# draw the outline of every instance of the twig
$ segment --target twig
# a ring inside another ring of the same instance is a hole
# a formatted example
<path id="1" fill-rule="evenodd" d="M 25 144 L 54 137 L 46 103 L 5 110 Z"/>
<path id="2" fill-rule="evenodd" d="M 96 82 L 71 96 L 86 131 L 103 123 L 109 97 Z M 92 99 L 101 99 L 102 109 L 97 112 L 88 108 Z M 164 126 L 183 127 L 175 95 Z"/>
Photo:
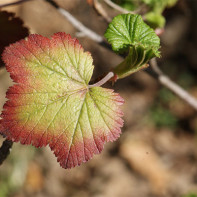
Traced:
<path id="1" fill-rule="evenodd" d="M 105 19 L 108 23 L 111 22 L 112 19 L 111 18 L 107 13 L 103 7 L 101 3 L 100 4 L 98 0 L 94 0 L 93 3 L 95 9 L 98 13 L 100 15 Z"/>
<path id="2" fill-rule="evenodd" d="M 155 73 L 159 74 L 158 75 L 158 79 L 162 85 L 163 85 L 169 89 L 186 102 L 196 110 L 197 110 L 197 99 L 187 92 L 177 84 L 174 82 L 162 72 L 158 66 L 157 62 L 155 58 L 153 58 L 150 62 L 150 64 Z"/>
<path id="3" fill-rule="evenodd" d="M 107 43 L 105 42 L 104 38 L 95 32 L 88 28 L 84 25 L 77 19 L 73 16 L 67 11 L 66 10 L 61 8 L 52 0 L 44 0 L 49 3 L 54 7 L 56 8 L 58 12 L 59 12 L 79 31 L 77 34 L 78 35 L 81 37 L 84 36 L 86 36 L 96 42 L 108 49 L 111 50 L 111 46 Z"/>
<path id="4" fill-rule="evenodd" d="M 75 28 L 84 33 L 84 35 L 85 35 L 91 39 L 99 43 L 103 41 L 103 40 L 102 36 L 98 35 L 98 34 L 91 30 L 86 27 L 74 17 L 67 11 L 61 8 L 57 8 L 60 13 L 65 17 L 66 17 L 69 22 L 72 23 Z"/>
<path id="5" fill-rule="evenodd" d="M 69 21 L 72 25 L 82 33 L 91 39 L 99 43 L 103 42 L 104 41 L 103 37 L 91 30 L 85 26 L 77 19 L 73 16 L 67 11 L 64 9 L 60 7 L 52 0 L 44 0 L 46 1 L 56 8 L 58 11 L 59 12 Z"/>
<path id="6" fill-rule="evenodd" d="M 0 7 L 1 8 L 9 6 L 15 5 L 26 2 L 30 1 L 32 0 L 18 0 L 20 1 L 16 1 L 11 3 L 1 4 Z"/>
<path id="7" fill-rule="evenodd" d="M 11 147 L 12 149 L 13 142 L 11 141 L 6 139 L 3 143 L 1 147 L 0 148 L 0 165 L 1 165 L 10 153 Z"/>
<path id="8" fill-rule="evenodd" d="M 129 13 L 134 14 L 138 13 L 138 10 L 131 12 L 133 11 L 129 11 L 121 7 L 114 3 L 110 0 L 103 0 L 107 5 L 120 12 L 121 13 L 126 13 L 124 14 Z"/>
<path id="9" fill-rule="evenodd" d="M 89 88 L 96 87 L 98 87 L 104 84 L 111 79 L 114 75 L 114 73 L 113 72 L 109 72 L 105 77 L 96 83 L 91 85 L 88 85 Z"/>

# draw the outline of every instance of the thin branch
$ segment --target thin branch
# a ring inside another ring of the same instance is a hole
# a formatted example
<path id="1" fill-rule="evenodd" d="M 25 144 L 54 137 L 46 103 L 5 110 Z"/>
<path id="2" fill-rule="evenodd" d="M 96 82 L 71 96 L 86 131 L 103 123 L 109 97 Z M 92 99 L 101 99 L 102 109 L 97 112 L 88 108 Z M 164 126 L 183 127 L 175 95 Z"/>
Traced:
<path id="1" fill-rule="evenodd" d="M 94 0 L 93 3 L 95 9 L 98 13 L 100 15 L 105 19 L 108 23 L 111 22 L 112 19 L 111 18 L 103 7 L 101 3 L 100 4 L 98 0 Z"/>
<path id="2" fill-rule="evenodd" d="M 121 13 L 126 13 L 124 14 L 128 13 L 135 14 L 139 12 L 137 11 L 132 11 L 134 12 L 130 11 L 129 11 L 112 2 L 111 0 L 103 0 L 107 5 L 116 10 L 120 12 Z"/>
<path id="3" fill-rule="evenodd" d="M 8 156 L 10 153 L 13 143 L 12 141 L 6 139 L 3 143 L 1 147 L 0 148 L 0 166 Z"/>
<path id="4" fill-rule="evenodd" d="M 177 84 L 174 82 L 167 76 L 162 72 L 158 66 L 156 59 L 155 58 L 150 61 L 150 64 L 155 73 L 159 74 L 158 75 L 158 79 L 162 85 L 163 85 L 169 89 L 173 92 L 183 100 L 189 104 L 192 107 L 196 110 L 197 110 L 197 99 L 190 94 Z"/>
<path id="5" fill-rule="evenodd" d="M 96 83 L 91 85 L 88 85 L 89 88 L 102 86 L 104 84 L 111 79 L 114 75 L 114 73 L 113 72 L 109 72 L 105 77 Z"/>
<path id="6" fill-rule="evenodd" d="M 58 12 L 59 12 L 80 32 L 75 33 L 81 37 L 84 36 L 86 36 L 94 41 L 98 43 L 102 46 L 110 50 L 111 50 L 111 46 L 107 43 L 105 42 L 104 38 L 92 30 L 88 28 L 83 24 L 76 18 L 69 13 L 69 12 L 64 9 L 59 7 L 53 0 L 44 0 L 49 3 L 54 7 L 56 8 Z"/>
<path id="7" fill-rule="evenodd" d="M 30 1 L 32 0 L 18 0 L 20 1 L 16 1 L 11 3 L 1 4 L 0 7 L 1 8 L 10 6 L 15 5 L 26 2 Z"/>
<path id="8" fill-rule="evenodd" d="M 78 20 L 69 13 L 69 12 L 62 8 L 57 8 L 58 11 L 65 17 L 66 17 L 69 22 L 77 29 L 81 32 L 85 33 L 83 34 L 85 35 L 91 39 L 99 43 L 103 41 L 103 40 L 102 36 L 99 35 L 85 26 Z"/>

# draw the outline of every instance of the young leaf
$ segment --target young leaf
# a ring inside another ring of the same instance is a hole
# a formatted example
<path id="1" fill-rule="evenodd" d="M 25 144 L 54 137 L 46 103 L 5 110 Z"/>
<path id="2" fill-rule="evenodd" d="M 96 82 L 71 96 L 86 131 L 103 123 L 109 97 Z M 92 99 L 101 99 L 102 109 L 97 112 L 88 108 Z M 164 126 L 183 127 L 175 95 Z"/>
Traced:
<path id="1" fill-rule="evenodd" d="M 113 141 L 117 139 L 121 132 L 120 128 L 123 124 L 122 115 L 120 108 L 123 102 L 122 98 L 112 90 L 99 87 L 88 88 L 88 84 L 92 75 L 93 69 L 91 53 L 85 52 L 77 40 L 64 33 L 55 33 L 51 39 L 38 35 L 30 35 L 27 40 L 22 40 L 12 45 L 5 50 L 3 54 L 3 59 L 12 79 L 17 83 L 8 90 L 7 95 L 8 100 L 4 106 L 1 118 L 2 133 L 6 135 L 8 139 L 16 142 L 19 141 L 23 144 L 31 144 L 37 147 L 49 145 L 63 168 L 70 168 L 79 165 L 83 162 L 88 161 L 94 154 L 98 154 L 103 148 L 105 141 Z"/>
<path id="2" fill-rule="evenodd" d="M 122 14 L 113 18 L 112 22 L 110 23 L 108 28 L 105 34 L 105 36 L 110 44 L 112 45 L 112 49 L 115 51 L 119 52 L 123 50 L 124 51 L 128 50 L 130 46 L 142 46 L 145 50 L 149 50 L 151 49 L 155 55 L 155 56 L 159 57 L 159 53 L 158 49 L 160 48 L 160 40 L 153 30 L 148 25 L 144 23 L 142 18 L 140 15 L 126 14 Z"/>
<path id="3" fill-rule="evenodd" d="M 115 17 L 110 24 L 105 34 L 105 36 L 109 42 L 112 46 L 113 50 L 117 52 L 128 51 L 128 55 L 125 60 L 121 63 L 114 69 L 114 73 L 116 74 L 118 78 L 122 78 L 127 76 L 139 70 L 148 67 L 147 63 L 151 58 L 160 56 L 160 52 L 158 50 L 160 47 L 160 41 L 159 37 L 155 34 L 154 30 L 150 28 L 147 24 L 144 23 L 140 15 L 126 14 L 122 14 Z"/>

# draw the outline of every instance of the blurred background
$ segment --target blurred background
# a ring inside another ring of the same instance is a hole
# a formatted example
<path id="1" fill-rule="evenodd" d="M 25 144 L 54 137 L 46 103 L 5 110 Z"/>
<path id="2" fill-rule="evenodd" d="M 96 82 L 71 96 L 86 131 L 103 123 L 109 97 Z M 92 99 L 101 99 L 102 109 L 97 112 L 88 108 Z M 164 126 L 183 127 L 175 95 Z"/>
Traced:
<path id="1" fill-rule="evenodd" d="M 141 71 L 117 82 L 113 87 L 125 100 L 123 107 L 125 124 L 123 128 L 121 137 L 114 143 L 107 143 L 101 154 L 94 156 L 91 161 L 69 170 L 62 169 L 50 149 L 46 148 L 37 149 L 31 146 L 25 146 L 18 143 L 14 143 L 11 153 L 0 167 L 0 197 L 197 197 L 197 114 L 193 109 L 164 87 L 160 85 L 158 81 L 143 71 Z M 158 60 L 161 69 L 172 79 L 197 98 L 197 0 L 179 0 L 175 6 L 164 10 L 163 15 L 166 21 L 165 30 L 161 37 L 161 50 L 162 58 Z M 72 37 L 76 37 L 78 31 L 50 4 L 42 0 L 33 0 L 19 5 L 11 6 L 1 9 L 14 13 L 24 21 L 24 26 L 28 28 L 31 33 L 36 33 L 50 37 L 53 33 L 62 31 L 71 34 Z M 55 0 L 55 2 L 75 16 L 85 25 L 101 35 L 105 32 L 108 24 L 97 12 L 93 7 L 84 0 Z M 119 62 L 123 59 L 111 51 L 99 45 L 86 37 L 78 37 L 80 42 L 86 51 L 90 51 L 93 57 L 95 67 L 93 80 L 106 73 Z M 0 112 L 4 104 L 6 91 L 12 82 L 1 61 L 0 74 Z M 100 1 L 110 17 L 114 16 L 119 13 Z M 2 32 L 7 24 L 2 22 L 0 17 L 0 36 L 2 40 L 6 36 Z M 113 1 L 128 9 L 124 1 Z M 0 4 L 14 2 L 11 0 L 0 0 Z M 9 38 L 16 36 L 15 30 Z M 0 146 L 4 140 L 0 135 Z M 29 31 L 24 30 L 24 36 Z"/>

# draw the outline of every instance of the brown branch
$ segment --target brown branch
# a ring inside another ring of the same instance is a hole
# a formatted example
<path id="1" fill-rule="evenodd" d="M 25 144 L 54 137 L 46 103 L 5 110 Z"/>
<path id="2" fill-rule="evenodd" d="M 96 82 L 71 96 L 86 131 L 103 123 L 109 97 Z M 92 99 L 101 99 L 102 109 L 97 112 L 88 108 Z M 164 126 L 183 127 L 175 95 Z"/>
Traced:
<path id="1" fill-rule="evenodd" d="M 124 14 L 129 13 L 134 14 L 138 13 L 138 10 L 134 11 L 129 11 L 112 2 L 111 0 L 103 0 L 107 5 L 116 10 L 120 12 L 121 13 L 126 13 Z"/>
<path id="2" fill-rule="evenodd" d="M 150 64 L 154 72 L 157 73 L 158 77 L 158 79 L 162 85 L 163 85 L 173 92 L 183 100 L 189 104 L 192 107 L 196 110 L 197 110 L 197 99 L 190 94 L 177 84 L 174 82 L 167 76 L 162 72 L 158 66 L 156 59 L 157 58 L 153 58 L 150 62 Z"/>
<path id="3" fill-rule="evenodd" d="M 6 139 L 3 143 L 1 147 L 0 148 L 0 166 L 8 156 L 10 153 L 13 143 L 12 141 Z"/>
<path id="4" fill-rule="evenodd" d="M 16 1 L 11 3 L 1 4 L 0 7 L 1 8 L 10 6 L 15 5 L 26 2 L 30 1 L 32 0 L 18 0 L 20 1 Z"/>
<path id="5" fill-rule="evenodd" d="M 67 11 L 66 10 L 61 8 L 57 8 L 58 11 L 65 17 L 66 17 L 69 22 L 77 29 L 81 32 L 83 32 L 84 35 L 95 41 L 100 43 L 100 42 L 104 41 L 103 40 L 102 36 L 99 35 L 85 26 L 78 20 L 74 17 Z"/>
<path id="6" fill-rule="evenodd" d="M 93 3 L 93 5 L 98 14 L 102 16 L 108 23 L 111 22 L 112 19 L 111 18 L 103 7 L 101 3 L 97 0 L 94 0 Z"/>

